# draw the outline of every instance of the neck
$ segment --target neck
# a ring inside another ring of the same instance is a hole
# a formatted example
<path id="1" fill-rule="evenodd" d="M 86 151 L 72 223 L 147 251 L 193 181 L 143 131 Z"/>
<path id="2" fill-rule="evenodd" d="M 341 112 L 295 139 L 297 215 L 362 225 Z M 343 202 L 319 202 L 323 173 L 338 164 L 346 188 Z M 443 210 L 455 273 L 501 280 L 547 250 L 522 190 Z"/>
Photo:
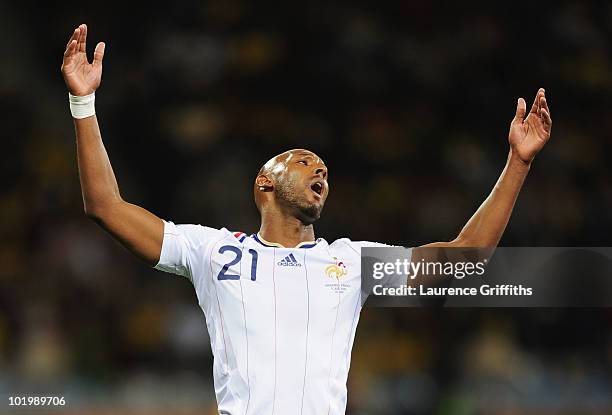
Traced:
<path id="1" fill-rule="evenodd" d="M 274 212 L 268 212 L 264 210 L 262 213 L 262 220 L 259 232 L 260 237 L 269 242 L 276 243 L 288 248 L 292 248 L 303 242 L 315 241 L 314 229 L 312 224 L 306 225 L 294 216 L 283 213 L 278 211 Z"/>

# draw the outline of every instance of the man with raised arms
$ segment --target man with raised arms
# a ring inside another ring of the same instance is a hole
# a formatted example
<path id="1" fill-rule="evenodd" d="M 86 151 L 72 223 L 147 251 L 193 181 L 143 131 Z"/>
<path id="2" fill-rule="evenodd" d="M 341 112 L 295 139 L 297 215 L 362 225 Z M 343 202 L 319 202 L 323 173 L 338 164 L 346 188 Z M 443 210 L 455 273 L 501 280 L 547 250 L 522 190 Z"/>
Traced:
<path id="1" fill-rule="evenodd" d="M 344 414 L 347 400 L 346 384 L 352 347 L 361 308 L 360 248 L 386 245 L 369 242 L 358 242 L 345 238 L 331 242 L 315 237 L 313 224 L 320 216 L 329 191 L 328 167 L 319 156 L 308 150 L 298 149 L 283 152 L 265 163 L 256 176 L 253 187 L 255 202 L 261 214 L 260 230 L 253 235 L 198 225 L 177 225 L 123 199 L 103 143 L 94 108 L 95 93 L 101 81 L 105 43 L 97 43 L 91 64 L 86 57 L 87 26 L 83 24 L 74 30 L 64 53 L 62 71 L 69 93 L 70 107 L 75 125 L 78 163 L 85 213 L 134 254 L 158 269 L 186 277 L 193 285 L 205 317 L 214 355 L 213 374 L 219 414 L 253 414 Z M 540 88 L 528 113 L 523 98 L 518 100 L 509 135 L 510 148 L 507 162 L 493 190 L 454 240 L 427 245 L 437 247 L 495 247 L 501 237 L 533 159 L 549 139 L 552 124 L 544 90 Z"/>

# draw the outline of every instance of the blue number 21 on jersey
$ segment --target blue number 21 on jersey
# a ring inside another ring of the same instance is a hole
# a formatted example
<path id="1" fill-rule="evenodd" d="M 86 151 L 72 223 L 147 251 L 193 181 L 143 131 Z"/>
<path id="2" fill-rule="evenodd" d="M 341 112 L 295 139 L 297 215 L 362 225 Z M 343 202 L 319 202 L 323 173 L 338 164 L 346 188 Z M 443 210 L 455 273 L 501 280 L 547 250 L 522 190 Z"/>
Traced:
<path id="1" fill-rule="evenodd" d="M 234 259 L 224 265 L 217 276 L 218 280 L 239 280 L 241 275 L 227 273 L 228 269 L 232 266 L 240 262 L 243 254 L 243 250 L 238 247 L 230 245 L 225 245 L 220 247 L 218 253 L 223 254 L 228 251 L 235 254 Z M 251 280 L 256 281 L 256 277 L 258 254 L 254 249 L 249 249 L 248 252 L 252 256 L 251 267 Z"/>

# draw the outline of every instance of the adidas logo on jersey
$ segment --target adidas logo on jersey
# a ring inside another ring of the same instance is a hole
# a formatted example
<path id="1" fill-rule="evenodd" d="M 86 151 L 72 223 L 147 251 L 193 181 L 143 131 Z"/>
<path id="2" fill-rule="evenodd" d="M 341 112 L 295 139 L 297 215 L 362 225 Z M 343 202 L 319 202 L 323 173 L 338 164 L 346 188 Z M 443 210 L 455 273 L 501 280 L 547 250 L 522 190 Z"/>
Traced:
<path id="1" fill-rule="evenodd" d="M 302 266 L 296 259 L 293 254 L 290 254 L 284 258 L 277 263 L 277 265 L 282 266 L 300 267 Z"/>

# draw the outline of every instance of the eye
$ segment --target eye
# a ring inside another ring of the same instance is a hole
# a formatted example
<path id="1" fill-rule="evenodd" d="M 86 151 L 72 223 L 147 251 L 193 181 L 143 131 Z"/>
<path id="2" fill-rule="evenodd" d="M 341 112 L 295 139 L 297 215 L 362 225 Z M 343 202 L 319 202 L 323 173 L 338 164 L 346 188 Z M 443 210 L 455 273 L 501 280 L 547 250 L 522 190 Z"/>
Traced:
<path id="1" fill-rule="evenodd" d="M 304 165 L 308 165 L 306 160 L 299 160 L 298 163 L 300 163 Z"/>

